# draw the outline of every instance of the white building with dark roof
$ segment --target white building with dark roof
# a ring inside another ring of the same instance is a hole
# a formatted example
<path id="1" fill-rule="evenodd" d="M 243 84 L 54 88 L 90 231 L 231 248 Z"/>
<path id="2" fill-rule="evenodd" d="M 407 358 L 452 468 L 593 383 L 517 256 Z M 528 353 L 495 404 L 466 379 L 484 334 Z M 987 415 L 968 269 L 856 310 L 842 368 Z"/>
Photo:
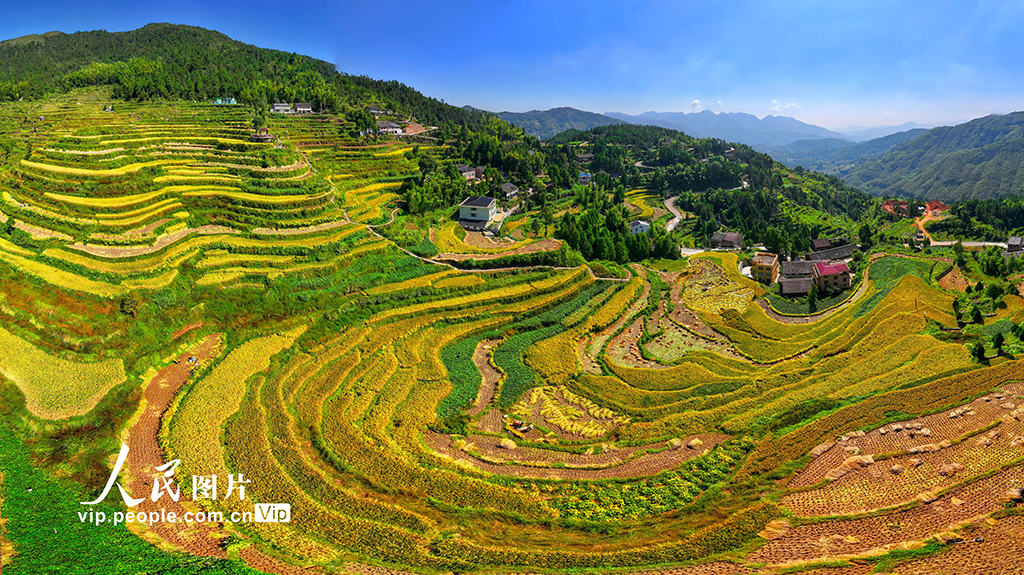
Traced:
<path id="1" fill-rule="evenodd" d="M 497 208 L 497 201 L 493 198 L 482 196 L 470 196 L 463 201 L 459 207 L 459 215 L 460 223 L 473 225 L 479 227 L 484 227 L 495 217 Z"/>
<path id="2" fill-rule="evenodd" d="M 630 225 L 630 231 L 632 235 L 636 235 L 644 233 L 647 233 L 650 228 L 650 223 L 646 221 L 637 219 L 631 222 Z"/>
<path id="3" fill-rule="evenodd" d="M 393 122 L 377 122 L 377 128 L 379 133 L 382 133 L 394 135 L 400 135 L 403 131 L 402 126 Z"/>
<path id="4" fill-rule="evenodd" d="M 516 197 L 519 192 L 519 188 L 515 185 L 511 183 L 503 183 L 501 186 L 502 191 L 506 199 L 511 199 Z"/>

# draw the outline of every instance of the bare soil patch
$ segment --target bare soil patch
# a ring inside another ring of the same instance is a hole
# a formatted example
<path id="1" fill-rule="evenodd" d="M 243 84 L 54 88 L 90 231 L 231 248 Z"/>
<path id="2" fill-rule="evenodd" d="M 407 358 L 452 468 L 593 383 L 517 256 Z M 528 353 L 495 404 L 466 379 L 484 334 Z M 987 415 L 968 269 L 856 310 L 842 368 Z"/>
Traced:
<path id="1" fill-rule="evenodd" d="M 474 352 L 473 360 L 482 375 L 483 380 L 477 397 L 473 405 L 467 412 L 471 416 L 476 417 L 488 407 L 493 399 L 501 374 L 490 364 L 490 350 L 501 340 L 482 340 Z"/>
<path id="2" fill-rule="evenodd" d="M 187 332 L 200 328 L 203 324 L 202 322 L 197 322 L 184 327 L 174 332 L 171 337 L 172 340 L 176 340 Z"/>
<path id="3" fill-rule="evenodd" d="M 959 267 L 958 266 L 954 266 L 951 271 L 944 275 L 939 281 L 939 285 L 944 289 L 951 291 L 957 291 L 962 293 L 966 292 L 967 287 L 971 285 L 969 281 L 963 275 Z"/>
<path id="4" fill-rule="evenodd" d="M 110 258 L 126 258 L 151 254 L 193 233 L 204 235 L 227 234 L 239 234 L 239 231 L 228 227 L 216 225 L 205 225 L 198 228 L 186 228 L 173 233 L 160 236 L 153 245 L 120 247 L 116 247 L 77 243 L 67 246 L 73 249 L 101 257 Z"/>

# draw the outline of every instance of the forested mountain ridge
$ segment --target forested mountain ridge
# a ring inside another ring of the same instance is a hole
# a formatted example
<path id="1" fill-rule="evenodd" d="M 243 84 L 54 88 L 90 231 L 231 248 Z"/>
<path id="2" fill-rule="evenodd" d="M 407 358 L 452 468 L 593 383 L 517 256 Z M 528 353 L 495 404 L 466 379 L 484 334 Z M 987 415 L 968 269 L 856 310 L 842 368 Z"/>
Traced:
<path id="1" fill-rule="evenodd" d="M 962 199 L 982 199 L 1003 197 L 1024 192 L 1024 111 L 1005 115 L 993 115 L 955 126 L 934 128 L 914 139 L 894 147 L 880 158 L 838 170 L 837 174 L 850 184 L 876 195 L 896 195 L 940 200 L 950 202 Z"/>
<path id="2" fill-rule="evenodd" d="M 543 139 L 552 137 L 568 129 L 587 130 L 593 127 L 626 123 L 622 120 L 591 112 L 584 111 L 569 107 L 559 107 L 544 111 L 534 110 L 527 112 L 499 112 L 495 115 L 524 129 L 527 133 Z"/>
<path id="3" fill-rule="evenodd" d="M 762 151 L 771 154 L 774 158 L 790 167 L 802 166 L 807 169 L 835 174 L 841 169 L 850 169 L 850 164 L 858 164 L 883 154 L 900 144 L 914 139 L 924 134 L 927 129 L 914 129 L 858 143 L 835 139 L 811 140 L 801 140 L 787 145 L 763 148 Z"/>
<path id="4" fill-rule="evenodd" d="M 416 117 L 420 121 L 439 126 L 449 123 L 477 130 L 496 121 L 508 127 L 502 132 L 522 132 L 486 112 L 459 108 L 426 96 L 402 83 L 349 75 L 337 71 L 334 64 L 307 56 L 249 45 L 212 30 L 176 24 L 155 23 L 127 32 L 90 31 L 67 34 L 56 32 L 25 36 L 0 42 L 0 101 L 38 98 L 50 92 L 97 84 L 113 84 L 115 97 L 132 100 L 152 99 L 207 100 L 220 97 L 234 97 L 246 104 L 266 106 L 275 101 L 303 101 L 337 111 L 372 103 Z"/>

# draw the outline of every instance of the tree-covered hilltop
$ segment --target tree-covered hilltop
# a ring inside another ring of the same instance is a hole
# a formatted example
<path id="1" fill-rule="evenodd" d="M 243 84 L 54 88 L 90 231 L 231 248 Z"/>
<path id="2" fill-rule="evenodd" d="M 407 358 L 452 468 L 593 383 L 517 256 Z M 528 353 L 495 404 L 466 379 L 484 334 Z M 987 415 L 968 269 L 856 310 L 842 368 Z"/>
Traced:
<path id="1" fill-rule="evenodd" d="M 497 112 L 497 116 L 522 128 L 529 134 L 542 138 L 549 138 L 567 130 L 586 130 L 598 126 L 622 124 L 627 122 L 600 114 L 580 110 L 569 107 L 560 107 L 543 111 L 537 110 L 526 112 Z"/>
<path id="2" fill-rule="evenodd" d="M 820 236 L 853 234 L 860 219 L 874 217 L 876 199 L 848 186 L 837 177 L 788 168 L 748 146 L 715 139 L 696 139 L 677 131 L 656 126 L 618 125 L 593 128 L 587 131 L 566 131 L 546 141 L 546 149 L 557 148 L 563 156 L 572 158 L 576 169 L 594 172 L 594 188 L 605 191 L 606 197 L 577 193 L 577 204 L 584 210 L 581 215 L 564 217 L 558 233 L 581 252 L 606 259 L 618 259 L 645 251 L 624 236 L 629 215 L 615 211 L 627 203 L 625 189 L 640 189 L 662 200 L 675 197 L 675 206 L 690 216 L 670 234 L 655 225 L 647 253 L 670 253 L 669 245 L 689 244 L 708 245 L 712 234 L 722 229 L 741 232 L 748 243 L 764 243 L 770 250 L 792 255 L 810 250 L 810 240 Z"/>
<path id="3" fill-rule="evenodd" d="M 998 198 L 1024 192 L 1024 111 L 1010 114 L 989 116 L 955 126 L 934 128 L 914 139 L 894 147 L 881 157 L 838 170 L 837 174 L 850 184 L 875 195 L 894 195 L 952 202 L 957 200 Z"/>
<path id="4" fill-rule="evenodd" d="M 112 33 L 100 30 L 67 34 L 57 32 L 24 37 L 0 42 L 0 101 L 38 98 L 49 93 L 93 85 L 114 85 L 114 97 L 129 100 L 165 99 L 172 100 L 206 100 L 230 96 L 245 104 L 265 106 L 276 101 L 313 103 L 318 110 L 322 107 L 336 111 L 371 103 L 435 126 L 467 127 L 474 131 L 495 131 L 494 116 L 481 111 L 469 111 L 426 96 L 400 82 L 379 80 L 337 72 L 334 64 L 307 56 L 253 46 L 232 39 L 222 33 L 191 26 L 168 24 L 151 24 L 134 31 Z M 508 123 L 502 131 L 520 131 Z"/>

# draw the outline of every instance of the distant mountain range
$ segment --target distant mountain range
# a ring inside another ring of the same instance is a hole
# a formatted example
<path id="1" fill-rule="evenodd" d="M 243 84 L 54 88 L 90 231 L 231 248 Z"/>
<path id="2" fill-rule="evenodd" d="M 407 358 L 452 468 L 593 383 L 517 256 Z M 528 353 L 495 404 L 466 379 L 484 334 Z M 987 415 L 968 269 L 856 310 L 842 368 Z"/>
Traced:
<path id="1" fill-rule="evenodd" d="M 914 122 L 908 122 L 895 126 L 876 126 L 868 128 L 860 126 L 851 126 L 836 130 L 845 135 L 847 138 L 856 142 L 864 142 L 894 134 L 919 129 L 928 129 L 936 127 L 944 124 L 922 124 Z"/>
<path id="2" fill-rule="evenodd" d="M 561 132 L 571 129 L 584 131 L 600 126 L 627 123 L 622 120 L 599 114 L 580 110 L 569 107 L 560 107 L 544 111 L 535 110 L 527 112 L 500 112 L 495 115 L 523 129 L 529 134 L 537 136 L 542 139 L 549 138 Z"/>
<path id="3" fill-rule="evenodd" d="M 620 113 L 610 112 L 605 115 L 634 124 L 650 124 L 678 130 L 695 137 L 708 137 L 747 144 L 757 149 L 767 146 L 779 146 L 806 139 L 832 139 L 847 140 L 846 135 L 818 126 L 805 123 L 790 117 L 770 115 L 760 119 L 752 114 L 737 112 L 731 113 L 727 112 L 717 113 L 707 110 L 697 113 L 667 112 L 646 112 L 636 116 Z"/>

